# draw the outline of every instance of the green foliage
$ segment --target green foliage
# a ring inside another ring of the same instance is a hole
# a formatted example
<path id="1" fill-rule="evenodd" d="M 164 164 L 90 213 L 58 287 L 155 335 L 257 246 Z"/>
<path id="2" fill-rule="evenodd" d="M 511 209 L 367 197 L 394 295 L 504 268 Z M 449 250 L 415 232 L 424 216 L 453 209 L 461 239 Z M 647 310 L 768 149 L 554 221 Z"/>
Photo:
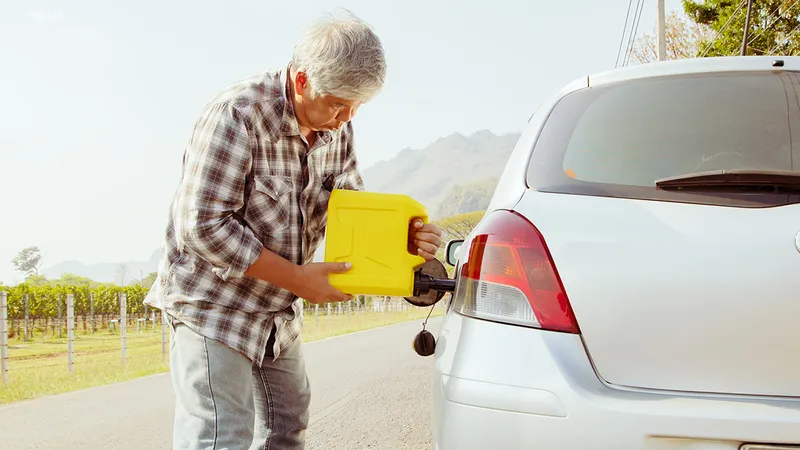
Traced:
<path id="1" fill-rule="evenodd" d="M 95 288 L 103 286 L 114 286 L 114 283 L 106 283 L 98 282 L 88 278 L 68 273 L 64 273 L 59 279 L 49 279 L 42 275 L 32 275 L 27 278 L 25 282 L 28 286 L 38 287 L 41 286 L 82 286 L 91 288 Z M 147 288 L 150 287 L 146 285 L 143 287 Z"/>
<path id="2" fill-rule="evenodd" d="M 140 280 L 138 279 L 131 280 L 131 284 L 140 284 L 146 289 L 150 289 L 155 282 L 157 276 L 157 272 L 152 272 Z"/>
<path id="3" fill-rule="evenodd" d="M 800 24 L 800 0 L 753 0 L 747 51 L 747 55 L 774 55 L 778 54 L 791 55 L 800 50 L 800 34 L 797 29 Z M 683 0 L 684 10 L 690 19 L 700 25 L 708 26 L 713 32 L 699 43 L 697 56 L 731 56 L 740 54 L 746 19 L 746 2 L 727 0 L 707 0 L 703 1 Z"/>
<path id="4" fill-rule="evenodd" d="M 732 5 L 736 6 L 741 3 L 729 1 L 709 2 L 698 3 L 690 0 L 684 0 L 683 4 L 685 12 L 697 23 L 708 25 L 714 22 L 719 18 L 720 8 L 726 8 Z"/>
<path id="5" fill-rule="evenodd" d="M 447 242 L 454 239 L 465 239 L 484 216 L 485 211 L 479 210 L 440 219 L 434 222 L 443 230 L 443 241 Z"/>
<path id="6" fill-rule="evenodd" d="M 13 287 L 0 286 L 0 291 L 7 291 L 8 301 L 8 316 L 10 320 L 24 320 L 25 302 L 25 297 L 27 293 L 29 305 L 29 318 L 34 320 L 43 319 L 57 319 L 59 302 L 62 308 L 62 318 L 66 316 L 66 301 L 68 293 L 74 296 L 74 307 L 76 316 L 89 316 L 90 310 L 91 294 L 94 294 L 94 315 L 119 315 L 119 293 L 126 293 L 126 309 L 129 316 L 144 314 L 143 298 L 147 295 L 147 290 L 137 285 L 127 286 L 101 286 L 92 288 L 87 285 L 55 285 L 51 284 L 37 285 L 24 283 Z"/>
<path id="7" fill-rule="evenodd" d="M 27 277 L 26 282 L 27 283 L 32 286 L 42 286 L 47 285 L 52 282 L 50 281 L 43 275 L 29 275 L 31 276 Z"/>
<path id="8" fill-rule="evenodd" d="M 450 217 L 461 214 L 480 210 L 484 210 L 488 207 L 497 184 L 497 179 L 491 178 L 475 183 L 453 186 L 448 192 L 438 208 L 437 217 Z"/>
<path id="9" fill-rule="evenodd" d="M 437 253 L 435 257 L 444 263 L 446 259 L 445 250 L 449 241 L 457 239 L 465 239 L 485 215 L 485 211 L 479 210 L 440 219 L 434 222 L 443 230 L 443 244 Z M 453 277 L 454 271 L 453 267 L 446 264 L 445 265 L 449 277 Z"/>
<path id="10" fill-rule="evenodd" d="M 88 278 L 69 273 L 63 273 L 59 281 L 57 279 L 57 284 L 69 285 L 82 286 L 93 286 L 98 284 L 92 280 Z"/>

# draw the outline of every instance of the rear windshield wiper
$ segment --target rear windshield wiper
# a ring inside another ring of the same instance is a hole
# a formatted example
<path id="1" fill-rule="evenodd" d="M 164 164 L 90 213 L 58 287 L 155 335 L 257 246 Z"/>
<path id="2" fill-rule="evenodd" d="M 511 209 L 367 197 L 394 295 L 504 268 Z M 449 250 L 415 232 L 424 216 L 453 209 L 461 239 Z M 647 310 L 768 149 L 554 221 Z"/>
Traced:
<path id="1" fill-rule="evenodd" d="M 800 190 L 800 172 L 769 170 L 720 170 L 714 171 L 693 173 L 664 178 L 656 181 L 655 186 L 662 189 L 695 188 L 762 188 L 787 189 L 793 191 Z"/>

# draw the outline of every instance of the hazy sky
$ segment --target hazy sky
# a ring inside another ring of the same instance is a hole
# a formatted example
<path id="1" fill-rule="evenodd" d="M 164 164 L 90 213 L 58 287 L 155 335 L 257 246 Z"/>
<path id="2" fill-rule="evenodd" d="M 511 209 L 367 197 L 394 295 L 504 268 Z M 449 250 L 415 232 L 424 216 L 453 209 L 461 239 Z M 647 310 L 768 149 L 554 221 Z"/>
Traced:
<path id="1" fill-rule="evenodd" d="M 147 259 L 160 243 L 170 200 L 178 179 L 181 153 L 201 107 L 222 88 L 241 78 L 288 63 L 299 31 L 318 15 L 344 6 L 372 24 L 382 39 L 387 53 L 388 72 L 385 90 L 354 119 L 359 157 L 364 169 L 406 147 L 419 148 L 450 133 L 488 129 L 497 133 L 520 130 L 541 100 L 577 77 L 613 68 L 628 4 L 628 0 L 516 1 L 401 1 L 375 0 L 279 2 L 271 1 L 220 0 L 111 2 L 95 0 L 3 2 L 0 6 L 0 99 L 0 280 L 12 285 L 23 278 L 9 262 L 23 246 L 38 245 L 45 255 L 45 267 L 68 259 L 91 263 Z M 646 0 L 639 30 L 651 32 L 656 22 L 656 0 Z M 667 0 L 667 9 L 680 9 L 680 0 Z"/>

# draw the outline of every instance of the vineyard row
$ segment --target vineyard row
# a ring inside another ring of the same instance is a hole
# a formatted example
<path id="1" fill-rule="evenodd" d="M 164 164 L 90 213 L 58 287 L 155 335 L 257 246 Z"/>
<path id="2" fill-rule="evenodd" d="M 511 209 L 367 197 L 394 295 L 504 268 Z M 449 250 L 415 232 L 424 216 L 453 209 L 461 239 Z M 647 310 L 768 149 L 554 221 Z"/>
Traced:
<path id="1" fill-rule="evenodd" d="M 6 291 L 9 334 L 10 338 L 18 337 L 27 340 L 35 335 L 48 335 L 60 338 L 66 331 L 66 297 L 72 294 L 74 304 L 75 330 L 92 333 L 100 330 L 113 329 L 120 317 L 120 298 L 123 293 L 126 298 L 126 313 L 129 330 L 133 326 L 152 327 L 154 322 L 160 321 L 160 313 L 155 313 L 142 302 L 149 291 L 139 285 L 123 286 L 104 286 L 93 288 L 86 286 L 32 286 L 23 284 L 13 287 L 0 286 L 0 291 Z M 383 309 L 382 304 L 388 301 L 389 297 L 373 297 L 358 296 L 355 300 L 335 305 L 333 311 L 327 304 L 322 308 L 316 308 L 315 314 L 342 314 L 342 310 L 355 311 L 362 309 Z M 304 302 L 304 309 L 309 309 L 313 306 Z"/>

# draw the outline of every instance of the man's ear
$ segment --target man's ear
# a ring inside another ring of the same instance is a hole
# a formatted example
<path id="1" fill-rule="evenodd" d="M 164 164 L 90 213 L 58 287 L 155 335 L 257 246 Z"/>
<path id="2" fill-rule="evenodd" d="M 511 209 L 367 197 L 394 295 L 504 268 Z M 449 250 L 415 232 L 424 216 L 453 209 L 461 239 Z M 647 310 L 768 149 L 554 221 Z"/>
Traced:
<path id="1" fill-rule="evenodd" d="M 307 76 L 304 72 L 298 71 L 295 75 L 295 90 L 298 95 L 303 96 L 307 96 L 308 87 L 308 83 Z"/>

